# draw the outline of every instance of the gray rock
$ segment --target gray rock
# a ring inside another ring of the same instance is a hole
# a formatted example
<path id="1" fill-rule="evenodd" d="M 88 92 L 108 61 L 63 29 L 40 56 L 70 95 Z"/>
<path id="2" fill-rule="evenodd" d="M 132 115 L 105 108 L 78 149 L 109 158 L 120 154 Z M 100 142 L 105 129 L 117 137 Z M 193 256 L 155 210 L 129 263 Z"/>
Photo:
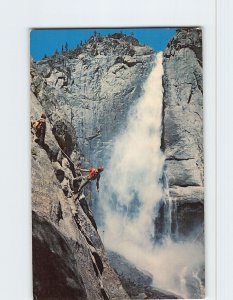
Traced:
<path id="1" fill-rule="evenodd" d="M 166 157 L 165 166 L 171 200 L 177 209 L 173 214 L 173 224 L 179 228 L 179 233 L 187 237 L 196 227 L 203 226 L 204 218 L 204 174 L 203 151 L 203 99 L 202 66 L 202 33 L 200 29 L 190 28 L 178 29 L 175 36 L 169 43 L 164 53 L 163 65 L 164 69 L 163 83 L 164 87 L 162 144 L 161 147 L 164 152 Z"/>
<path id="2" fill-rule="evenodd" d="M 155 53 L 150 47 L 140 45 L 137 40 L 119 33 L 106 37 L 92 37 L 82 48 L 46 59 L 41 62 L 31 64 L 32 83 L 31 88 L 46 112 L 53 127 L 53 132 L 61 149 L 71 158 L 75 148 L 74 133 L 70 128 L 74 127 L 77 138 L 77 145 L 80 154 L 75 160 L 75 167 L 86 167 L 102 165 L 106 167 L 114 139 L 125 127 L 130 107 L 135 103 L 142 93 L 142 87 L 153 67 L 155 59 Z M 101 224 L 102 217 L 95 191 L 92 189 L 92 207 L 97 223 Z M 45 77 L 43 72 L 46 67 L 51 70 L 50 75 Z M 65 136 L 63 132 L 64 128 L 72 136 Z"/>
<path id="3" fill-rule="evenodd" d="M 183 298 L 167 291 L 161 290 L 156 287 L 152 286 L 152 275 L 144 270 L 140 270 L 134 265 L 130 262 L 124 257 L 112 251 L 108 251 L 108 256 L 110 260 L 111 265 L 118 274 L 123 286 L 129 295 L 131 299 L 181 299 Z"/>
<path id="4" fill-rule="evenodd" d="M 169 180 L 169 186 L 171 187 L 175 185 L 180 186 L 201 186 L 202 184 L 202 180 L 200 172 L 197 168 L 196 161 L 196 159 L 188 159 L 180 160 L 173 159 L 169 160 L 166 160 L 165 164 L 166 170 L 167 168 L 167 173 Z"/>
<path id="5" fill-rule="evenodd" d="M 141 46 L 136 39 L 121 34 L 118 34 L 107 37 L 92 37 L 80 51 L 71 51 L 44 61 L 42 65 L 40 62 L 31 65 L 31 72 L 33 75 L 32 82 L 33 92 L 35 89 L 40 102 L 45 109 L 54 127 L 56 127 L 56 122 L 60 122 L 61 117 L 75 127 L 77 138 L 81 153 L 85 153 L 85 160 L 87 164 L 103 164 L 111 146 L 113 138 L 125 126 L 128 112 L 130 107 L 138 98 L 141 94 L 143 84 L 153 67 L 155 55 L 152 49 L 147 46 Z M 51 73 L 49 77 L 44 76 L 44 68 L 52 69 Z M 46 81 L 46 85 L 41 83 Z"/>
<path id="6" fill-rule="evenodd" d="M 86 289 L 81 273 L 80 266 L 76 263 L 74 263 L 76 260 L 73 252 L 70 246 L 67 242 L 65 238 L 53 224 L 44 218 L 35 213 L 33 213 L 33 266 L 33 291 L 34 299 L 90 299 L 87 297 L 92 295 Z M 97 300 L 102 298 L 97 296 Z"/>
<path id="7" fill-rule="evenodd" d="M 203 187 L 195 186 L 189 186 L 185 187 L 177 186 L 173 186 L 173 187 L 169 189 L 170 193 L 170 196 L 176 201 L 181 201 L 187 202 L 189 201 L 193 203 L 200 202 L 202 203 L 203 201 Z"/>
<path id="8" fill-rule="evenodd" d="M 147 295 L 145 293 L 141 293 L 134 298 L 136 299 L 147 299 Z"/>
<path id="9" fill-rule="evenodd" d="M 66 156 L 60 153 L 57 157 L 50 155 L 50 146 L 60 150 L 56 139 L 52 132 L 52 126 L 48 123 L 45 141 L 47 146 L 40 147 L 34 140 L 34 132 L 32 131 L 32 198 L 33 250 L 33 291 L 35 299 L 128 299 L 128 295 L 124 290 L 119 280 L 117 275 L 110 266 L 102 243 L 99 234 L 93 224 L 91 217 L 92 216 L 87 204 L 87 212 L 82 206 L 80 202 L 75 203 L 72 194 L 72 188 L 70 183 L 76 174 L 69 161 Z M 31 118 L 36 119 L 42 113 L 42 108 L 35 96 L 32 95 L 31 104 L 32 102 Z M 68 127 L 63 134 L 72 136 L 72 129 Z M 79 152 L 74 143 L 72 151 L 78 156 Z M 66 124 L 65 120 L 61 119 L 62 124 Z"/>
<path id="10" fill-rule="evenodd" d="M 150 286 L 152 283 L 152 279 L 153 279 L 152 275 L 145 271 L 141 270 L 140 270 L 134 265 L 127 260 L 127 259 L 115 252 L 108 250 L 107 254 L 110 260 L 110 262 L 112 266 L 117 272 L 120 276 L 120 277 L 124 277 L 127 280 L 129 280 L 140 286 Z"/>

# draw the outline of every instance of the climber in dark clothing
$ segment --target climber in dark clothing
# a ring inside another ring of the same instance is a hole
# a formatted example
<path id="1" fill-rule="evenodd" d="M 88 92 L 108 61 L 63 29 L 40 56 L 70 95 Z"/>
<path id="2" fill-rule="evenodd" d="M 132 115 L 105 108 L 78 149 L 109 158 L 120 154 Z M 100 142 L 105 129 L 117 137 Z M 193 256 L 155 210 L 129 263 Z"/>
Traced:
<path id="1" fill-rule="evenodd" d="M 96 181 L 96 188 L 98 193 L 99 191 L 99 187 L 100 173 L 104 170 L 101 166 L 96 169 L 95 168 L 85 169 L 80 169 L 81 172 L 86 172 L 90 173 L 86 176 L 80 176 L 81 181 L 80 185 L 78 189 L 78 193 L 80 193 L 80 192 L 84 186 L 85 186 L 91 181 L 97 180 Z"/>
<path id="2" fill-rule="evenodd" d="M 32 127 L 36 130 L 36 134 L 37 138 L 35 141 L 36 142 L 40 145 L 43 146 L 44 144 L 45 135 L 46 131 L 46 117 L 44 113 L 42 113 L 40 119 L 36 121 L 32 122 Z"/>

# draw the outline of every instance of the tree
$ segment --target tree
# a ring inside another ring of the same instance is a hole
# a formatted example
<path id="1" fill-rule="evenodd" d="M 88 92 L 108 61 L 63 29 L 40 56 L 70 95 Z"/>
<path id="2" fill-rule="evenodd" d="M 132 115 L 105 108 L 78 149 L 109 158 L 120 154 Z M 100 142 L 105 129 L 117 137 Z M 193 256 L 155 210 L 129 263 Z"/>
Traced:
<path id="1" fill-rule="evenodd" d="M 66 41 L 65 46 L 65 51 L 68 51 L 68 43 Z"/>
<path id="2" fill-rule="evenodd" d="M 54 55 L 58 55 L 59 53 L 57 49 L 56 48 Z"/>
<path id="3" fill-rule="evenodd" d="M 80 42 L 80 45 L 82 48 L 83 44 L 82 39 Z"/>
<path id="4" fill-rule="evenodd" d="M 62 44 L 62 54 L 64 51 L 63 45 Z"/>
<path id="5" fill-rule="evenodd" d="M 46 53 L 43 58 L 44 59 L 48 58 L 47 57 Z"/>

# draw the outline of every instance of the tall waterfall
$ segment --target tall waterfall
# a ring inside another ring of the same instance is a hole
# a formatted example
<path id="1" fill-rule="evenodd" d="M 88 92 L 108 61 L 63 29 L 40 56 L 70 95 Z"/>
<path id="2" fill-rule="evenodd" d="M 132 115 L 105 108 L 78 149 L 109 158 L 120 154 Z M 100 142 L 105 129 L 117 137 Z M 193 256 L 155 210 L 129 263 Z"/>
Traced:
<path id="1" fill-rule="evenodd" d="M 117 136 L 114 143 L 109 163 L 104 173 L 99 199 L 104 215 L 103 239 L 106 247 L 124 256 L 139 268 L 150 272 L 153 276 L 153 284 L 157 287 L 177 293 L 186 297 L 188 293 L 185 282 L 187 275 L 201 263 L 203 255 L 199 245 L 190 242 L 182 243 L 171 241 L 171 203 L 167 203 L 166 231 L 165 229 L 166 242 L 159 245 L 154 244 L 155 234 L 155 218 L 158 213 L 159 204 L 163 201 L 168 201 L 168 196 L 162 180 L 163 172 L 164 156 L 160 149 L 161 138 L 162 104 L 163 95 L 162 78 L 163 72 L 162 53 L 157 53 L 155 65 L 144 86 L 144 94 L 130 111 L 126 128 L 124 132 Z"/>

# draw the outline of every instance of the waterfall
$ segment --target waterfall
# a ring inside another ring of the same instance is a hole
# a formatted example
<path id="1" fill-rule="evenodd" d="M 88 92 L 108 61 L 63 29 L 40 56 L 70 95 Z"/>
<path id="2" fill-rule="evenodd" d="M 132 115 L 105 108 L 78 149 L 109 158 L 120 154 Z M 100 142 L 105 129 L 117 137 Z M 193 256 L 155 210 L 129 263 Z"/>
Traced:
<path id="1" fill-rule="evenodd" d="M 179 239 L 178 227 L 177 216 L 177 206 L 176 202 L 172 201 L 172 199 L 170 196 L 168 180 L 166 169 L 164 168 L 162 172 L 163 194 L 163 196 L 161 200 L 157 205 L 157 207 L 155 215 L 155 229 L 154 242 L 157 243 L 163 244 L 168 243 L 172 240 L 175 241 Z"/>
<path id="2" fill-rule="evenodd" d="M 163 196 L 160 202 L 159 202 L 155 217 L 155 243 L 158 242 L 162 243 L 167 241 L 171 239 L 172 237 L 172 213 L 173 205 L 172 200 L 170 196 L 168 182 L 166 171 L 164 168 L 163 173 Z"/>
<path id="3" fill-rule="evenodd" d="M 122 255 L 141 269 L 149 272 L 153 277 L 153 284 L 157 287 L 177 293 L 183 296 L 188 295 L 184 274 L 189 274 L 191 270 L 202 262 L 203 254 L 198 244 L 190 243 L 177 243 L 171 238 L 172 232 L 172 220 L 173 206 L 168 191 L 167 178 L 164 184 L 164 156 L 160 149 L 161 141 L 162 108 L 163 98 L 162 75 L 163 77 L 162 53 L 157 53 L 155 61 L 155 65 L 144 86 L 144 94 L 130 110 L 125 131 L 118 135 L 114 142 L 110 160 L 103 174 L 99 198 L 99 204 L 103 212 L 103 228 L 99 230 L 104 232 L 104 241 L 105 247 Z M 166 206 L 162 232 L 162 240 L 165 236 L 166 243 L 155 244 L 155 221 L 162 203 Z"/>

